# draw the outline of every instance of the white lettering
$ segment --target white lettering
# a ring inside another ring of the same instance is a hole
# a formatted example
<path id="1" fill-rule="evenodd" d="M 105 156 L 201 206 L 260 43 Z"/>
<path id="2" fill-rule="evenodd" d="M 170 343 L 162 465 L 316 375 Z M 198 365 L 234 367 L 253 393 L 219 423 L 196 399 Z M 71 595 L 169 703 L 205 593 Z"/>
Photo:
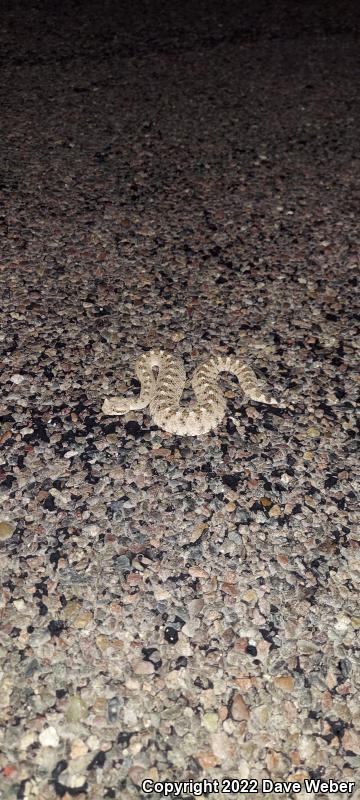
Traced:
<path id="1" fill-rule="evenodd" d="M 323 793 L 333 793 L 342 792 L 340 793 L 352 792 L 356 782 L 338 782 L 331 779 L 328 781 L 322 781 L 318 779 L 305 779 L 304 784 L 306 792 Z"/>
<path id="2" fill-rule="evenodd" d="M 320 785 L 321 781 L 320 780 L 310 779 L 305 779 L 304 781 L 306 792 L 308 793 L 312 792 L 317 793 L 320 791 Z"/>
<path id="3" fill-rule="evenodd" d="M 277 793 L 283 793 L 284 791 L 284 784 L 280 782 L 275 782 L 274 785 L 274 792 Z"/>
<path id="4" fill-rule="evenodd" d="M 178 797 L 181 791 L 181 786 L 179 791 L 179 786 L 178 782 L 174 783 L 167 781 L 166 780 L 163 784 L 163 794 L 164 794 L 166 798 L 167 796 L 172 794 L 173 792 L 175 797 Z"/>
<path id="5" fill-rule="evenodd" d="M 158 781 L 154 783 L 151 779 L 144 779 L 142 783 L 142 790 L 145 794 L 154 792 L 165 797 L 171 796 L 178 799 L 183 793 L 191 793 L 196 796 L 200 796 L 205 793 L 214 793 L 219 792 L 220 785 L 218 780 L 211 781 L 206 779 L 202 781 L 195 781 L 191 780 L 185 781 L 176 781 L 172 782 L 168 781 Z"/>
<path id="6" fill-rule="evenodd" d="M 153 788 L 153 781 L 149 779 L 145 779 L 142 783 L 142 791 L 146 793 L 148 793 L 152 792 Z"/>
<path id="7" fill-rule="evenodd" d="M 185 792 L 200 796 L 206 793 L 218 793 L 220 787 L 218 779 L 213 781 L 205 779 L 202 781 L 159 781 L 154 783 L 152 779 L 144 779 L 142 783 L 142 791 L 146 794 L 154 792 L 165 797 L 171 797 L 178 798 Z M 307 793 L 312 793 L 316 794 L 321 793 L 352 793 L 355 786 L 355 782 L 348 782 L 344 781 L 338 782 L 331 779 L 327 782 L 320 779 L 304 779 L 304 787 Z M 265 793 L 273 792 L 278 794 L 283 793 L 301 793 L 301 782 L 281 781 L 274 781 L 270 779 L 262 779 L 262 791 Z"/>
<path id="8" fill-rule="evenodd" d="M 285 782 L 275 782 L 271 780 L 267 779 L 262 779 L 262 791 L 268 793 L 266 792 L 283 793 L 301 793 L 301 783 L 299 782 L 283 781 Z"/>
<path id="9" fill-rule="evenodd" d="M 269 792 L 273 791 L 273 787 L 274 785 L 272 780 L 267 779 L 263 779 L 262 782 L 262 788 L 263 792 Z"/>

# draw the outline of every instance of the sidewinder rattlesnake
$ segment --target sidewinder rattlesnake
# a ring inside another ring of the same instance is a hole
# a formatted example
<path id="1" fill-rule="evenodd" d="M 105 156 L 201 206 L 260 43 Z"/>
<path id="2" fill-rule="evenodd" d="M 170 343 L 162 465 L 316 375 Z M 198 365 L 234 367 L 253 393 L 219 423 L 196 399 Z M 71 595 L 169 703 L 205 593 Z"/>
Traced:
<path id="1" fill-rule="evenodd" d="M 113 397 L 105 399 L 102 408 L 103 413 L 109 415 L 121 415 L 133 410 L 139 410 L 150 406 L 150 413 L 155 424 L 169 433 L 184 435 L 202 435 L 216 427 L 224 417 L 226 409 L 226 400 L 218 384 L 217 378 L 220 372 L 230 372 L 236 376 L 245 395 L 255 401 L 271 405 L 282 406 L 272 397 L 267 395 L 252 369 L 235 356 L 215 356 L 195 369 L 192 380 L 196 401 L 192 405 L 180 407 L 180 402 L 186 380 L 186 374 L 182 361 L 171 354 L 160 350 L 150 350 L 142 355 L 135 364 L 135 372 L 141 384 L 140 395 L 135 397 Z M 157 376 L 153 373 L 155 369 L 159 370 Z"/>

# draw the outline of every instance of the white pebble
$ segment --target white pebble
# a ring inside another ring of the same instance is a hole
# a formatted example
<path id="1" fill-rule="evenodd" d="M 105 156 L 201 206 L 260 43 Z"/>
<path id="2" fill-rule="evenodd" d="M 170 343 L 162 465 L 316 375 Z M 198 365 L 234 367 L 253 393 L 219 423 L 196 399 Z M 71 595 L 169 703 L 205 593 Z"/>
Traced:
<path id="1" fill-rule="evenodd" d="M 58 747 L 60 739 L 56 730 L 52 725 L 48 727 L 43 729 L 39 735 L 39 739 L 40 743 L 43 747 Z"/>

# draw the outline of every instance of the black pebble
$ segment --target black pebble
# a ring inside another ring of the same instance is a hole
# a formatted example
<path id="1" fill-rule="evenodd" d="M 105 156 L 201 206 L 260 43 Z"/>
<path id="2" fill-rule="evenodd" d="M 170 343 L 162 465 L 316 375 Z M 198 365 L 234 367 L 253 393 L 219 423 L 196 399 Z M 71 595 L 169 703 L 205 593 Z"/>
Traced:
<path id="1" fill-rule="evenodd" d="M 184 656 L 179 656 L 179 657 L 176 662 L 175 666 L 175 670 L 179 670 L 180 669 L 187 666 L 187 658 Z"/>
<path id="2" fill-rule="evenodd" d="M 325 480 L 324 484 L 325 488 L 330 488 L 336 485 L 337 481 L 337 477 L 332 475 L 331 475 Z"/>
<path id="3" fill-rule="evenodd" d="M 254 656 L 258 655 L 257 654 L 257 649 L 255 646 L 249 645 L 248 645 L 246 649 L 246 651 L 249 655 Z"/>
<path id="4" fill-rule="evenodd" d="M 92 760 L 87 767 L 88 770 L 91 770 L 97 767 L 103 768 L 102 767 L 104 766 L 106 759 L 106 753 L 102 751 L 99 751 Z"/>
<path id="5" fill-rule="evenodd" d="M 66 627 L 64 622 L 60 620 L 52 620 L 48 625 L 48 629 L 52 637 L 53 636 L 58 636 L 62 633 L 65 628 Z"/>
<path id="6" fill-rule="evenodd" d="M 227 475 L 223 475 L 222 478 L 223 483 L 231 488 L 231 489 L 236 490 L 238 486 L 238 484 L 241 478 L 242 473 L 238 472 L 238 473 L 229 474 Z"/>
<path id="7" fill-rule="evenodd" d="M 136 439 L 140 438 L 141 437 L 143 432 L 141 426 L 135 421 L 130 421 L 126 423 L 125 427 L 127 434 L 131 435 Z"/>
<path id="8" fill-rule="evenodd" d="M 48 496 L 42 504 L 44 509 L 51 511 L 55 511 L 57 507 L 56 507 L 53 496 L 49 494 Z"/>
<path id="9" fill-rule="evenodd" d="M 165 640 L 170 644 L 176 644 L 178 640 L 178 633 L 176 629 L 172 627 L 166 627 L 164 637 L 165 635 Z"/>

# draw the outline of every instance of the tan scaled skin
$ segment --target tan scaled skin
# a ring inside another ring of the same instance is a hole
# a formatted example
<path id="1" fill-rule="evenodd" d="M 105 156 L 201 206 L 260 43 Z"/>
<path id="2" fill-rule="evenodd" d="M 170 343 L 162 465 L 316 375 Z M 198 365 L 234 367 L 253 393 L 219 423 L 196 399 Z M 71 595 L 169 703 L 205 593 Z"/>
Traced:
<path id="1" fill-rule="evenodd" d="M 154 423 L 164 430 L 174 434 L 195 436 L 207 433 L 220 423 L 226 413 L 226 401 L 217 380 L 218 376 L 221 372 L 230 372 L 236 376 L 245 395 L 252 400 L 271 405 L 282 406 L 272 397 L 267 395 L 252 369 L 235 356 L 215 356 L 196 368 L 192 380 L 192 384 L 196 399 L 195 404 L 185 407 L 180 407 L 180 402 L 186 380 L 186 375 L 182 361 L 172 355 L 161 350 L 150 350 L 141 356 L 136 363 L 135 372 L 141 384 L 140 396 L 130 398 L 116 397 L 105 399 L 102 408 L 102 413 L 110 415 L 121 415 L 133 410 L 139 410 L 150 406 L 150 413 Z M 157 376 L 153 373 L 155 369 L 159 370 Z"/>

